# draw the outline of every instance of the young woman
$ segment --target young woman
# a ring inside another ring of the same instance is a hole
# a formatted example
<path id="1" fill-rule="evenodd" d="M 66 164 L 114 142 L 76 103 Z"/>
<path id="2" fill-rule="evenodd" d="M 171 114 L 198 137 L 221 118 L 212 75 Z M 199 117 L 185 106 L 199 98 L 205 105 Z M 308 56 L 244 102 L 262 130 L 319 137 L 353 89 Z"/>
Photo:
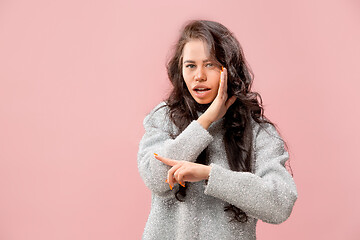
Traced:
<path id="1" fill-rule="evenodd" d="M 281 223 L 289 217 L 297 197 L 297 190 L 291 174 L 285 169 L 285 162 L 290 158 L 284 143 L 273 123 L 264 116 L 261 97 L 258 93 L 251 91 L 253 75 L 246 61 L 240 44 L 231 32 L 219 22 L 203 21 L 189 21 L 183 29 L 176 45 L 174 53 L 167 66 L 168 76 L 173 86 L 173 90 L 167 99 L 154 108 L 145 118 L 143 122 L 145 133 L 139 144 L 138 159 L 138 170 L 145 184 L 152 192 L 151 210 L 143 234 L 143 240 L 154 239 L 187 239 L 225 240 L 230 239 L 256 239 L 256 224 L 258 219 L 268 223 L 277 224 Z"/>

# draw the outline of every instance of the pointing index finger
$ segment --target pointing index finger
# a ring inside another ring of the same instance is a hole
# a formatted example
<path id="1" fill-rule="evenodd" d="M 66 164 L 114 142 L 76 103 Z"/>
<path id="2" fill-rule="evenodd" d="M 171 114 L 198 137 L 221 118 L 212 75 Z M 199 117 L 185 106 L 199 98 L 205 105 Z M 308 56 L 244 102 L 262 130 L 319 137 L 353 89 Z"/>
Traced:
<path id="1" fill-rule="evenodd" d="M 159 160 L 165 164 L 171 166 L 173 166 L 177 164 L 177 161 L 167 158 L 159 156 L 158 154 L 154 153 L 155 158 Z"/>

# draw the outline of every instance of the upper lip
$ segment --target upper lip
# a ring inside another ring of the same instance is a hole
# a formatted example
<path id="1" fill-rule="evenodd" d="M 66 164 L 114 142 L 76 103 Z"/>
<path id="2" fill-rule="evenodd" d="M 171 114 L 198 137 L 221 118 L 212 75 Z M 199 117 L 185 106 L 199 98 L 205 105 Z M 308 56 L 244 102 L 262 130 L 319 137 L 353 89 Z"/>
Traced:
<path id="1" fill-rule="evenodd" d="M 202 84 L 198 84 L 200 85 L 195 85 L 197 86 L 193 87 L 193 90 L 200 88 L 211 89 L 207 86 Z"/>

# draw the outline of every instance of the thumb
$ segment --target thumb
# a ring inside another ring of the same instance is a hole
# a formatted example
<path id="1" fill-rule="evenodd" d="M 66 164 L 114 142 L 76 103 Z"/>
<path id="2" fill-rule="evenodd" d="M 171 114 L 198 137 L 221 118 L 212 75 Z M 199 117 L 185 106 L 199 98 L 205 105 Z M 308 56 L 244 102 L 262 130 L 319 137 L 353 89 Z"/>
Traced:
<path id="1" fill-rule="evenodd" d="M 225 105 L 227 109 L 236 101 L 237 97 L 235 96 L 233 96 L 229 99 L 228 99 L 226 103 L 225 104 Z"/>

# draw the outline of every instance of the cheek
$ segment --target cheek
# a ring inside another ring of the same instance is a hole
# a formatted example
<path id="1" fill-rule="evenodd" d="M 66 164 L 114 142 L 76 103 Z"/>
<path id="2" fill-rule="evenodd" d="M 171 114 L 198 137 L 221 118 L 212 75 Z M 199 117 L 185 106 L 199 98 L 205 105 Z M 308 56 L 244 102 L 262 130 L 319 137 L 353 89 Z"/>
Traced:
<path id="1" fill-rule="evenodd" d="M 187 76 L 186 77 L 186 73 L 183 68 L 182 72 L 182 76 L 185 82 L 186 82 Z"/>
<path id="2" fill-rule="evenodd" d="M 186 71 L 183 71 L 182 74 L 183 78 L 187 85 L 190 81 L 190 77 L 189 74 L 186 73 Z"/>
<path id="3" fill-rule="evenodd" d="M 213 83 L 217 90 L 219 88 L 220 84 L 220 74 L 215 74 L 215 76 L 213 76 Z"/>
<path id="4" fill-rule="evenodd" d="M 183 75 L 183 80 L 187 88 L 189 89 L 189 82 L 186 76 Z"/>

